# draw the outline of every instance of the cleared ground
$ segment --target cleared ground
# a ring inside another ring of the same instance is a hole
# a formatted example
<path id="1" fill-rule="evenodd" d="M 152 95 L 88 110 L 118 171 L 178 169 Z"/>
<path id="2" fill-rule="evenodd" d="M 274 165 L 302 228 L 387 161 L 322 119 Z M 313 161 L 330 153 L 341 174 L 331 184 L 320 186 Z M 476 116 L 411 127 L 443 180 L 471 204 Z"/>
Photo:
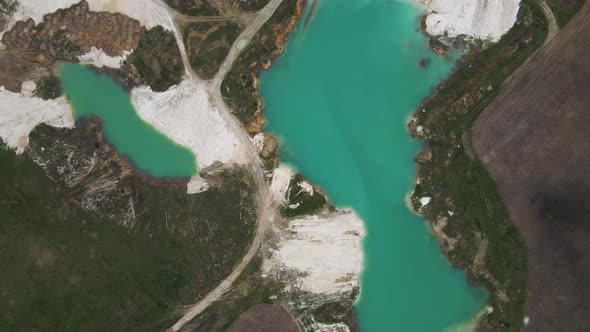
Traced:
<path id="1" fill-rule="evenodd" d="M 511 219 L 524 236 L 528 252 L 528 285 L 526 303 L 526 314 L 530 319 L 527 331 L 587 331 L 587 318 L 590 313 L 590 249 L 590 143 L 590 23 L 590 3 L 586 3 L 578 15 L 541 51 L 520 71 L 478 118 L 473 129 L 473 148 L 494 179 L 508 208 Z"/>
<path id="2" fill-rule="evenodd" d="M 273 332 L 277 331 L 288 332 L 298 332 L 298 327 L 296 322 L 286 309 L 279 305 L 275 304 L 260 304 L 255 306 L 240 316 L 240 317 L 226 332 Z"/>

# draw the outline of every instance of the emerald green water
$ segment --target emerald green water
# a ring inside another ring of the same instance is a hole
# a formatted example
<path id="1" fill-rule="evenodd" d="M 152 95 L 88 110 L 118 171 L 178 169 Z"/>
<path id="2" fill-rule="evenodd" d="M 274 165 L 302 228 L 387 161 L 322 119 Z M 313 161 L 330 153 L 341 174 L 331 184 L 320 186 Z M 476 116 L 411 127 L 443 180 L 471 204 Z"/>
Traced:
<path id="1" fill-rule="evenodd" d="M 137 168 L 155 177 L 189 177 L 196 174 L 195 156 L 189 149 L 176 144 L 149 124 L 140 119 L 131 102 L 129 94 L 119 85 L 106 75 L 94 73 L 85 66 L 79 64 L 63 63 L 61 66 L 60 77 L 65 94 L 75 113 L 77 119 L 95 115 L 101 119 L 106 137 L 119 153 L 129 158 Z"/>
<path id="2" fill-rule="evenodd" d="M 339 207 L 352 207 L 365 221 L 367 234 L 363 242 L 364 268 L 361 278 L 361 296 L 356 306 L 361 330 L 367 332 L 394 331 L 441 331 L 472 318 L 486 303 L 485 291 L 469 286 L 462 271 L 452 268 L 441 254 L 436 240 L 429 232 L 424 219 L 411 213 L 406 206 L 405 199 L 413 184 L 415 169 L 413 158 L 420 148 L 420 144 L 409 137 L 406 127 L 408 117 L 439 82 L 449 74 L 453 64 L 432 54 L 427 47 L 427 41 L 417 29 L 420 10 L 408 1 L 376 0 L 319 0 L 313 19 L 305 29 L 300 25 L 291 38 L 284 54 L 270 70 L 261 76 L 261 89 L 270 130 L 283 139 L 282 157 L 312 181 L 324 188 L 333 202 Z M 429 65 L 423 68 L 418 65 L 422 59 L 428 59 Z"/>

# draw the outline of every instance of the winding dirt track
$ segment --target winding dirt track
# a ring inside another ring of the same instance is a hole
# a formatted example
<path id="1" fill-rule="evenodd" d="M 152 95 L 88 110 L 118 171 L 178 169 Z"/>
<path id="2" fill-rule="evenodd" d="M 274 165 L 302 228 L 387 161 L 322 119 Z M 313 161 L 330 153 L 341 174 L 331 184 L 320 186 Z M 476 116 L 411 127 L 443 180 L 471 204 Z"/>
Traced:
<path id="1" fill-rule="evenodd" d="M 586 3 L 574 19 L 539 51 L 513 78 L 476 121 L 473 130 L 473 148 L 494 179 L 507 206 L 512 220 L 524 237 L 528 255 L 528 282 L 525 314 L 531 318 L 526 331 L 587 331 L 590 310 L 590 200 L 590 1 Z"/>
<path id="2" fill-rule="evenodd" d="M 187 76 L 195 86 L 202 85 L 209 94 L 211 103 L 219 112 L 232 131 L 239 137 L 243 149 L 247 149 L 246 154 L 250 159 L 249 164 L 253 178 L 258 189 L 256 195 L 258 220 L 256 233 L 246 253 L 228 276 L 214 289 L 198 302 L 187 309 L 182 317 L 171 327 L 168 331 L 178 331 L 186 324 L 202 312 L 212 303 L 220 299 L 230 288 L 258 251 L 262 242 L 264 234 L 274 215 L 276 209 L 275 204 L 264 176 L 264 172 L 258 152 L 252 143 L 249 136 L 238 121 L 232 114 L 222 98 L 220 87 L 225 76 L 238 57 L 262 26 L 273 14 L 283 0 L 272 0 L 262 9 L 257 13 L 255 17 L 239 36 L 233 45 L 212 82 L 206 82 L 202 80 L 195 74 L 190 65 L 187 54 L 177 22 L 174 20 L 175 14 L 162 0 L 152 0 L 158 7 L 162 22 L 167 22 L 172 29 L 180 49 Z"/>
<path id="3" fill-rule="evenodd" d="M 539 5 L 541 8 L 547 21 L 548 26 L 548 30 L 543 46 L 547 45 L 551 41 L 553 40 L 559 31 L 559 27 L 556 19 L 553 12 L 547 3 L 543 0 L 539 1 Z M 528 65 L 531 60 L 543 49 L 541 48 L 536 51 L 528 58 L 526 59 L 524 63 L 513 72 L 502 84 L 502 86 L 506 86 L 513 78 L 518 76 Z"/>

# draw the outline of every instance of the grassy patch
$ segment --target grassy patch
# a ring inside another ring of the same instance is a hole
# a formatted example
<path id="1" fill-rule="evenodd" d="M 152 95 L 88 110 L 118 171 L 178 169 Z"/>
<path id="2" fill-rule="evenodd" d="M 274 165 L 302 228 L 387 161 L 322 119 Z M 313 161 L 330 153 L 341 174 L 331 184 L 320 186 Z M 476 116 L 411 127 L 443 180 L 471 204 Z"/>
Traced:
<path id="1" fill-rule="evenodd" d="M 305 191 L 299 183 L 306 181 L 304 177 L 300 174 L 296 174 L 291 180 L 287 194 L 288 202 L 283 208 L 282 214 L 287 217 L 292 217 L 312 214 L 322 209 L 327 204 L 326 198 L 320 193 L 314 190 L 313 196 Z"/>
<path id="2" fill-rule="evenodd" d="M 122 176 L 114 171 L 112 155 L 108 146 L 95 138 L 101 128 L 80 123 L 72 130 L 40 126 L 31 136 L 31 146 L 26 154 L 43 158 L 45 171 L 26 155 L 18 156 L 4 147 L 0 148 L 0 260 L 4 266 L 0 278 L 0 331 L 163 331 L 178 318 L 181 306 L 193 303 L 212 289 L 231 271 L 250 243 L 255 227 L 253 184 L 246 171 L 239 168 L 219 171 L 215 178 L 216 186 L 200 194 L 187 196 L 185 183 L 153 181 L 142 176 Z M 60 178 L 55 181 L 45 174 L 55 175 L 82 156 L 89 157 L 97 156 L 96 167 L 74 185 L 68 185 Z M 117 187 L 93 194 L 88 193 L 104 178 L 120 177 Z M 134 215 L 124 227 L 118 217 L 122 207 Z M 69 155 L 51 155 L 65 149 Z"/>
<path id="3" fill-rule="evenodd" d="M 312 314 L 315 321 L 322 323 L 329 324 L 343 323 L 347 325 L 351 331 L 357 331 L 358 329 L 356 322 L 356 317 L 354 311 L 354 302 L 358 296 L 359 289 L 355 288 L 351 293 L 349 298 L 336 302 L 331 302 L 323 304 L 314 310 Z"/>
<path id="4" fill-rule="evenodd" d="M 219 10 L 214 6 L 210 0 L 197 1 L 191 0 L 164 0 L 169 6 L 177 11 L 186 15 L 195 16 L 216 16 L 220 14 Z"/>
<path id="5" fill-rule="evenodd" d="M 233 14 L 236 9 L 240 12 L 253 12 L 262 9 L 270 0 L 204 0 L 200 1 L 190 0 L 165 0 L 168 5 L 183 14 L 191 16 L 221 16 L 229 14 Z"/>
<path id="6" fill-rule="evenodd" d="M 534 1 L 526 0 L 521 3 L 517 24 L 496 44 L 484 50 L 473 49 L 463 59 L 454 75 L 450 77 L 423 107 L 417 114 L 417 124 L 427 129 L 424 139 L 432 153 L 432 161 L 421 164 L 418 171 L 421 183 L 416 186 L 414 200 L 423 196 L 433 197 L 432 201 L 422 212 L 431 220 L 449 219 L 444 231 L 449 237 L 459 240 L 453 249 L 447 248 L 451 262 L 471 271 L 472 277 L 488 288 L 491 294 L 491 304 L 495 310 L 484 318 L 481 330 L 520 330 L 523 317 L 527 275 L 527 258 L 523 239 L 510 221 L 506 209 L 493 181 L 487 172 L 469 149 L 469 131 L 477 117 L 500 90 L 503 82 L 530 56 L 543 44 L 547 31 L 547 26 L 541 9 Z M 483 270 L 472 265 L 482 239 L 490 240 Z"/>
<path id="7" fill-rule="evenodd" d="M 242 30 L 242 27 L 236 23 L 226 22 L 224 23 L 191 23 L 184 28 L 184 40 L 187 50 L 191 66 L 198 76 L 204 79 L 212 79 L 219 69 L 219 67 L 229 52 L 232 45 Z"/>
<path id="8" fill-rule="evenodd" d="M 580 9 L 585 2 L 585 0 L 546 0 L 549 6 L 553 12 L 557 20 L 558 24 L 560 28 L 564 27 L 569 21 Z"/>
<path id="9" fill-rule="evenodd" d="M 205 311 L 182 330 L 185 331 L 197 331 L 220 332 L 224 331 L 232 325 L 239 317 L 243 313 L 257 304 L 272 304 L 276 298 L 272 295 L 280 294 L 281 286 L 279 282 L 272 279 L 262 277 L 261 267 L 262 265 L 262 258 L 259 254 L 249 264 L 227 294 L 220 300 L 214 303 Z"/>
<path id="10" fill-rule="evenodd" d="M 39 97 L 43 99 L 54 99 L 59 97 L 62 93 L 61 88 L 61 84 L 58 78 L 52 75 L 41 79 L 36 83 L 37 85 L 36 89 L 34 93 L 36 97 Z"/>
<path id="11" fill-rule="evenodd" d="M 172 32 L 166 30 L 160 25 L 149 30 L 141 36 L 137 49 L 129 56 L 126 62 L 133 65 L 137 70 L 142 79 L 155 91 L 163 91 L 180 82 L 184 73 L 184 68 L 178 46 Z"/>

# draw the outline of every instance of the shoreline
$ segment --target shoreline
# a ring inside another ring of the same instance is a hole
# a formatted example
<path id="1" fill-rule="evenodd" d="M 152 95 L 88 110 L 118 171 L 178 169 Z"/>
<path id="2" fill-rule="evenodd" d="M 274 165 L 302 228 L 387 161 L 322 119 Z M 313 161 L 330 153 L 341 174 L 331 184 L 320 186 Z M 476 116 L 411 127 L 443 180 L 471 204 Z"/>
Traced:
<path id="1" fill-rule="evenodd" d="M 450 75 L 438 84 L 413 113 L 407 126 L 410 136 L 420 141 L 423 146 L 414 159 L 416 170 L 411 200 L 412 209 L 426 220 L 431 231 L 439 243 L 441 252 L 453 267 L 462 269 L 469 283 L 480 287 L 488 293 L 487 310 L 476 325 L 476 330 L 492 330 L 510 328 L 520 329 L 525 323 L 524 302 L 527 252 L 519 232 L 504 234 L 515 228 L 507 214 L 506 206 L 498 194 L 495 184 L 486 171 L 481 169 L 481 162 L 469 154 L 470 148 L 469 133 L 473 122 L 501 87 L 505 76 L 509 76 L 542 46 L 547 22 L 527 22 L 526 17 L 539 14 L 538 5 L 530 1 L 523 0 L 519 9 L 518 20 L 503 38 L 485 48 L 480 44 L 472 43 L 472 49 L 461 57 Z M 424 192 L 434 198 L 427 209 L 420 209 L 418 200 Z M 523 41 L 522 47 L 515 50 L 511 49 L 512 40 Z M 418 161 L 417 157 L 426 152 L 432 156 L 425 162 Z M 487 250 L 488 243 L 494 247 L 493 251 Z M 470 207 L 465 206 L 466 199 L 470 201 Z M 511 259 L 503 263 L 507 254 Z M 426 31 L 421 29 L 426 36 L 431 37 Z"/>

